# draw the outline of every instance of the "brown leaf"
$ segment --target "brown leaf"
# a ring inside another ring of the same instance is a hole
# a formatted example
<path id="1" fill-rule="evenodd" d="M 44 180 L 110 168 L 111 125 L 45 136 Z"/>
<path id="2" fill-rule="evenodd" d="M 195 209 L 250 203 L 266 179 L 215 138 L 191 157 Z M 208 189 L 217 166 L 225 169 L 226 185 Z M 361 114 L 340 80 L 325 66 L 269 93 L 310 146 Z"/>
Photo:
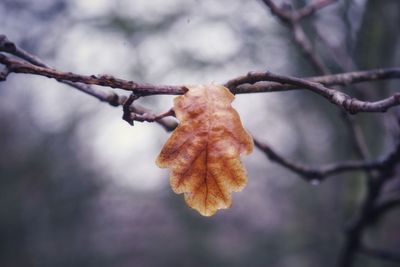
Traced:
<path id="1" fill-rule="evenodd" d="M 189 86 L 187 94 L 174 98 L 174 110 L 180 123 L 161 150 L 156 162 L 160 168 L 171 168 L 170 184 L 175 193 L 184 193 L 187 204 L 205 216 L 212 216 L 217 210 L 231 207 L 231 191 L 241 191 L 247 183 L 246 172 L 240 160 L 240 153 L 250 154 L 253 148 L 253 140 L 243 127 L 238 114 L 231 106 L 234 96 L 226 87 L 214 85 Z"/>

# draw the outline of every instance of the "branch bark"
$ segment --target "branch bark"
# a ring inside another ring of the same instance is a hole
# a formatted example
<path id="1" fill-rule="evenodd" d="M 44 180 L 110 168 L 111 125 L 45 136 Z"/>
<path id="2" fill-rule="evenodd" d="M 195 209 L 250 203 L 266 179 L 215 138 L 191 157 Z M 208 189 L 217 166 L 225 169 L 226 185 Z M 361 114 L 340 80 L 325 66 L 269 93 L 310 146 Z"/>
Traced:
<path id="1" fill-rule="evenodd" d="M 397 150 L 389 154 L 380 160 L 370 161 L 361 160 L 363 161 L 351 161 L 339 162 L 331 164 L 323 165 L 318 167 L 314 167 L 310 166 L 300 163 L 292 161 L 278 153 L 268 145 L 254 138 L 255 146 L 261 150 L 270 160 L 275 162 L 286 168 L 291 171 L 295 172 L 308 182 L 317 180 L 318 181 L 324 180 L 330 176 L 346 172 L 355 171 L 360 171 L 381 170 L 387 168 L 389 165 L 394 164 L 393 160 L 398 160 L 398 155 L 399 151 Z"/>
<path id="2" fill-rule="evenodd" d="M 385 99 L 373 102 L 363 101 L 353 98 L 342 92 L 326 87 L 321 83 L 313 82 L 312 80 L 326 81 L 332 84 L 335 79 L 339 83 L 364 80 L 366 79 L 365 73 L 360 73 L 331 75 L 306 79 L 274 74 L 269 72 L 262 73 L 251 73 L 244 78 L 242 77 L 229 81 L 227 86 L 238 85 L 239 81 L 247 82 L 260 80 L 276 82 L 282 85 L 292 85 L 290 89 L 301 88 L 307 89 L 322 96 L 338 106 L 351 113 L 364 112 L 384 112 L 388 109 L 400 104 L 400 93 L 397 93 Z M 38 66 L 10 58 L 0 53 L 0 63 L 5 65 L 9 73 L 21 73 L 39 75 L 65 82 L 81 83 L 91 85 L 107 86 L 107 87 L 123 89 L 142 96 L 162 94 L 174 95 L 186 93 L 187 88 L 183 86 L 157 85 L 142 83 L 116 78 L 110 75 L 82 75 L 69 72 L 62 72 L 51 68 Z M 375 75 L 370 75 L 371 79 L 394 77 L 398 74 L 397 69 L 377 70 Z M 234 93 L 251 93 L 254 91 L 249 91 L 230 89 Z M 268 88 L 269 93 L 272 90 Z"/>

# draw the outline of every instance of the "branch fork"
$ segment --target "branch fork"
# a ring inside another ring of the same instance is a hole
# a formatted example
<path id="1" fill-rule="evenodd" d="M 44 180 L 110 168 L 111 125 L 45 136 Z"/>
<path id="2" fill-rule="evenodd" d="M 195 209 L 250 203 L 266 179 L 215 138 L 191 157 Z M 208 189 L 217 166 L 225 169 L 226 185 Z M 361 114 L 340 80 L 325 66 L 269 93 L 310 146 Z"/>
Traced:
<path id="1" fill-rule="evenodd" d="M 135 112 L 135 108 L 132 106 L 133 102 L 141 97 L 142 96 L 137 94 L 133 93 L 124 101 L 124 102 L 122 106 L 123 112 L 123 114 L 122 119 L 129 123 L 129 124 L 133 126 L 134 125 L 134 121 L 145 122 L 155 122 L 159 121 L 164 118 L 170 116 L 175 116 L 175 112 L 172 108 L 169 110 L 165 112 L 159 114 L 155 114 L 151 112 L 145 111 L 141 113 L 139 113 Z"/>

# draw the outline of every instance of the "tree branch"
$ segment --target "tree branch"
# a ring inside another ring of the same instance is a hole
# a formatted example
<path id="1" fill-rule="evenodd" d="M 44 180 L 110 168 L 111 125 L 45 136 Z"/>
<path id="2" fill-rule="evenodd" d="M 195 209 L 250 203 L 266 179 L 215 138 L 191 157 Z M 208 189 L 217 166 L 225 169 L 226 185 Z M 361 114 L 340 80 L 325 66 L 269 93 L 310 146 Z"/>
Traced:
<path id="1" fill-rule="evenodd" d="M 66 84 L 82 92 L 92 96 L 103 102 L 108 103 L 113 106 L 117 106 L 124 105 L 127 101 L 127 97 L 119 95 L 117 93 L 110 91 L 105 91 L 99 90 L 89 85 L 66 80 L 59 80 L 59 82 Z M 172 131 L 177 125 L 176 121 L 166 119 L 167 114 L 153 115 L 152 111 L 138 104 L 126 106 L 130 113 L 129 115 L 133 117 L 132 120 L 143 121 L 150 121 L 152 119 L 162 126 L 166 131 Z M 42 60 L 17 46 L 4 35 L 0 35 L 0 52 L 7 52 L 27 61 L 33 65 L 34 65 L 48 69 L 52 68 L 42 61 Z M 0 81 L 6 79 L 7 75 L 11 72 L 7 66 L 4 71 L 0 73 Z"/>
<path id="2" fill-rule="evenodd" d="M 268 145 L 259 141 L 254 137 L 255 146 L 261 150 L 269 159 L 296 173 L 301 176 L 304 180 L 309 181 L 317 180 L 321 181 L 332 175 L 339 174 L 344 172 L 355 171 L 376 170 L 380 170 L 385 168 L 389 165 L 394 164 L 393 160 L 394 161 L 399 159 L 398 151 L 396 150 L 383 158 L 382 160 L 370 161 L 354 161 L 340 162 L 332 164 L 323 165 L 319 167 L 313 167 L 302 164 L 297 162 L 291 161 L 285 157 L 281 156 L 280 154 L 275 151 Z"/>
<path id="3" fill-rule="evenodd" d="M 357 83 L 390 79 L 400 79 L 400 67 L 396 68 L 375 69 L 371 70 L 348 72 L 336 74 L 302 78 L 305 80 L 316 83 L 319 83 L 325 86 L 330 86 L 339 85 L 344 86 Z M 247 93 L 256 93 L 271 92 L 295 90 L 299 87 L 291 84 L 283 84 L 275 82 L 270 82 L 270 72 L 250 72 L 246 75 L 237 77 L 225 83 L 226 88 L 227 87 L 236 94 Z"/>
<path id="4" fill-rule="evenodd" d="M 24 72 L 41 75 L 48 77 L 55 78 L 60 81 L 76 88 L 104 102 L 107 102 L 115 106 L 123 105 L 128 99 L 124 96 L 120 96 L 113 92 L 106 92 L 97 90 L 89 85 L 75 82 L 84 82 L 106 86 L 127 88 L 130 90 L 141 86 L 135 87 L 134 82 L 114 78 L 110 76 L 87 76 L 62 72 L 52 69 L 36 57 L 32 56 L 28 52 L 21 50 L 5 38 L 0 38 L 0 51 L 12 52 L 21 56 L 32 64 L 14 60 L 4 55 L 0 54 L 0 62 L 6 65 L 10 72 Z M 307 78 L 307 80 L 273 74 L 268 72 L 252 72 L 245 76 L 238 77 L 227 82 L 226 85 L 234 92 L 234 88 L 238 88 L 237 93 L 250 93 L 253 91 L 241 91 L 240 85 L 252 83 L 256 83 L 267 80 L 275 82 L 269 82 L 267 91 L 272 91 L 275 86 L 277 90 L 292 90 L 299 87 L 308 88 L 325 96 L 330 96 L 330 92 L 339 93 L 340 92 L 324 87 L 323 84 L 331 85 L 336 84 L 349 84 L 349 83 L 380 79 L 400 78 L 400 69 L 395 68 L 393 69 L 382 69 L 367 71 L 345 73 L 333 75 L 320 76 Z M 347 162 L 328 165 L 318 168 L 313 168 L 287 160 L 280 156 L 266 145 L 256 140 L 255 139 L 256 146 L 265 152 L 267 156 L 286 167 L 308 179 L 321 179 L 328 176 L 342 172 L 363 169 L 373 169 L 378 167 L 378 163 L 374 162 Z M 132 120 L 147 121 L 156 121 L 162 125 L 166 130 L 171 131 L 176 127 L 176 122 L 172 122 L 163 118 L 173 114 L 169 112 L 157 115 L 145 108 L 137 105 L 133 106 L 131 102 L 128 109 L 135 114 L 130 114 Z M 159 87 L 150 85 L 146 85 L 158 93 L 171 93 L 176 94 L 183 93 L 185 87 L 166 87 L 171 90 L 166 90 L 164 86 Z M 151 92 L 138 90 L 136 93 L 146 95 Z"/>
<path id="5" fill-rule="evenodd" d="M 107 87 L 123 89 L 141 95 L 171 94 L 183 94 L 187 90 L 185 87 L 181 86 L 155 85 L 135 82 L 117 78 L 110 75 L 93 75 L 89 76 L 76 74 L 71 72 L 62 72 L 50 68 L 37 66 L 32 64 L 12 59 L 4 55 L 0 54 L 0 63 L 4 64 L 8 68 L 10 72 L 19 73 L 32 74 L 44 76 L 49 78 L 53 78 L 60 81 L 68 81 L 94 85 L 107 86 Z"/>
<path id="6" fill-rule="evenodd" d="M 382 100 L 373 102 L 361 101 L 355 98 L 352 98 L 346 94 L 342 92 L 332 89 L 326 87 L 322 84 L 303 79 L 287 76 L 274 74 L 267 72 L 263 74 L 265 80 L 277 82 L 283 84 L 290 84 L 298 87 L 307 89 L 324 97 L 336 105 L 343 108 L 347 111 L 351 113 L 364 112 L 383 112 L 392 107 L 400 104 L 400 93 L 396 93 L 392 96 Z"/>
<path id="7" fill-rule="evenodd" d="M 300 24 L 299 21 L 304 18 L 311 15 L 318 9 L 335 2 L 336 1 L 325 1 L 323 0 L 315 1 L 309 5 L 298 11 L 292 11 L 284 6 L 281 8 L 277 7 L 272 0 L 263 0 L 263 3 L 270 9 L 272 13 L 282 21 L 285 25 L 289 27 L 292 33 L 292 36 L 295 42 L 305 56 L 315 69 L 322 74 L 326 75 L 330 73 L 329 69 L 325 65 L 322 60 L 317 53 L 314 52 L 311 41 L 309 39 L 306 35 L 303 28 Z"/>
<path id="8" fill-rule="evenodd" d="M 185 86 L 151 85 L 153 84 L 140 83 L 117 78 L 109 75 L 102 75 L 98 76 L 92 75 L 81 75 L 69 72 L 62 72 L 46 67 L 41 67 L 17 60 L 12 59 L 0 53 L 0 63 L 4 64 L 10 72 L 31 74 L 44 76 L 49 78 L 53 78 L 59 81 L 67 81 L 77 83 L 91 84 L 127 90 L 142 96 L 160 94 L 167 94 L 171 95 L 182 94 L 187 90 Z M 288 76 L 273 74 L 269 72 L 265 72 L 260 75 L 263 80 L 277 82 L 281 84 L 289 84 L 295 87 L 308 89 L 326 98 L 333 103 L 351 113 L 364 112 L 383 112 L 392 107 L 400 104 L 400 93 L 397 93 L 392 96 L 382 100 L 373 102 L 362 101 L 351 97 L 339 91 L 328 88 L 322 84 L 314 82 L 310 80 L 302 79 Z M 260 76 L 252 73 L 247 76 L 247 81 Z M 337 76 L 342 83 L 347 75 L 342 74 Z M 328 80 L 334 79 L 334 75 L 329 75 Z M 242 90 L 236 93 L 251 93 Z M 354 74 L 354 80 L 357 80 L 358 75 Z M 390 76 L 384 71 L 386 75 L 380 75 L 384 77 Z M 88 92 L 94 94 L 87 87 L 86 89 Z M 392 69 L 387 72 L 393 73 Z M 319 76 L 319 79 L 325 79 Z M 235 93 L 235 90 L 231 90 Z"/>

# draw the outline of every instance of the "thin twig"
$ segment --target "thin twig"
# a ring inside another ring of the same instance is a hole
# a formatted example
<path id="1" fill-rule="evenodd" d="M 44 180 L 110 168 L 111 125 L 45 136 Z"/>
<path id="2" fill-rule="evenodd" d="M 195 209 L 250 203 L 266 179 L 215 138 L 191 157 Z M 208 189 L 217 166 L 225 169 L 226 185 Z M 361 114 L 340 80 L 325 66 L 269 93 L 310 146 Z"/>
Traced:
<path id="1" fill-rule="evenodd" d="M 328 1 L 325 6 L 325 1 L 318 1 L 308 7 L 307 6 L 297 12 L 288 10 L 283 8 L 278 8 L 272 0 L 263 0 L 263 3 L 270 9 L 272 13 L 284 23 L 291 30 L 293 38 L 295 42 L 305 56 L 315 69 L 317 71 L 322 74 L 326 75 L 330 73 L 328 69 L 323 62 L 322 58 L 320 58 L 318 54 L 314 52 L 311 42 L 307 37 L 302 26 L 299 24 L 299 20 L 306 17 L 311 15 L 315 11 L 313 11 L 316 7 L 321 8 L 334 2 Z"/>
<path id="2" fill-rule="evenodd" d="M 94 97 L 103 102 L 106 102 L 113 106 L 117 106 L 122 104 L 125 100 L 125 96 L 120 96 L 113 92 L 107 92 L 98 90 L 88 85 L 76 83 L 69 81 L 65 81 L 63 80 L 58 82 L 66 84 Z M 52 68 L 42 61 L 42 60 L 17 46 L 12 42 L 4 35 L 0 34 L 0 52 L 5 52 L 16 56 L 32 64 L 37 66 L 51 69 Z M 4 76 L 4 81 L 8 74 L 12 72 L 6 67 L 7 71 L 7 75 Z"/>
<path id="3" fill-rule="evenodd" d="M 171 116 L 175 116 L 174 110 L 172 109 L 168 110 L 168 111 L 157 114 L 147 112 L 140 114 L 134 112 L 132 113 L 131 114 L 132 119 L 136 121 L 143 122 L 156 122 L 164 118 Z"/>
<path id="4" fill-rule="evenodd" d="M 170 132 L 174 130 L 177 126 L 178 125 L 177 121 L 172 119 L 166 118 L 166 116 L 162 116 L 162 118 L 158 118 L 158 119 L 154 121 L 157 123 L 161 126 L 168 132 Z M 152 111 L 138 104 L 134 104 L 136 105 L 131 106 L 131 109 L 134 113 L 142 115 L 152 113 Z M 168 116 L 173 116 L 172 114 Z"/>
<path id="5" fill-rule="evenodd" d="M 369 161 L 350 161 L 340 162 L 332 164 L 323 165 L 318 167 L 313 167 L 296 162 L 292 161 L 281 155 L 274 150 L 268 145 L 254 138 L 255 146 L 259 148 L 269 159 L 296 173 L 300 176 L 307 181 L 311 181 L 316 180 L 321 181 L 332 175 L 339 174 L 344 172 L 355 171 L 376 170 L 380 170 L 384 166 L 388 165 L 388 160 L 393 158 L 393 152 L 386 156 L 383 160 Z"/>

